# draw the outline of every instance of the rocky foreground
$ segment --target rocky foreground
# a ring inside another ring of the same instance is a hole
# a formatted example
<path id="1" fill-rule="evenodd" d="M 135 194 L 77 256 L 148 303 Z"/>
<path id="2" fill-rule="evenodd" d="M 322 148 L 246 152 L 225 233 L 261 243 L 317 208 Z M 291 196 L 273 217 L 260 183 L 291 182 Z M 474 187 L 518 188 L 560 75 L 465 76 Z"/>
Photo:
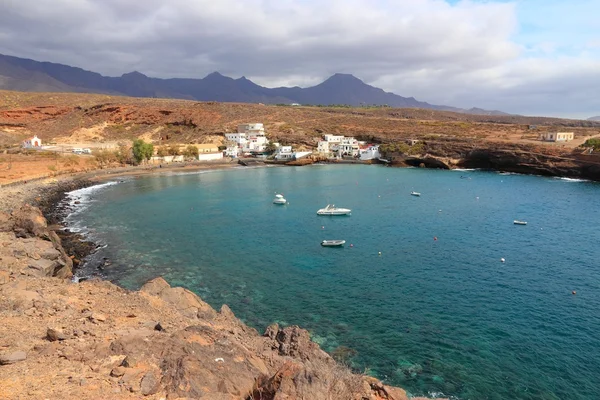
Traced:
<path id="1" fill-rule="evenodd" d="M 308 332 L 295 326 L 282 328 L 274 324 L 262 334 L 242 323 L 225 304 L 217 311 L 185 288 L 173 288 L 162 278 L 153 279 L 136 292 L 125 290 L 105 281 L 71 282 L 73 260 L 65 252 L 56 233 L 51 230 L 39 209 L 26 205 L 10 214 L 0 213 L 0 393 L 0 399 L 212 399 L 250 399 L 254 400 L 297 399 L 408 399 L 404 390 L 387 386 L 375 378 L 354 374 L 347 368 L 338 364 L 310 340 Z"/>

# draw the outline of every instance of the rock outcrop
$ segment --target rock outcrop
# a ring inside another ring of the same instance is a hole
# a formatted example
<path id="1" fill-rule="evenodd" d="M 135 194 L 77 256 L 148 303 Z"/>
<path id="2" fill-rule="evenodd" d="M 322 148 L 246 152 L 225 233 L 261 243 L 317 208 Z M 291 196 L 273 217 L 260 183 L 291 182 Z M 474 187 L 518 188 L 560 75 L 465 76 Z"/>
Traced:
<path id="1" fill-rule="evenodd" d="M 287 327 L 269 326 L 263 335 L 241 322 L 225 304 L 218 312 L 188 289 L 172 287 L 162 278 L 153 279 L 136 292 L 130 292 L 105 281 L 93 280 L 76 283 L 51 276 L 62 276 L 64 254 L 50 239 L 52 233 L 35 209 L 25 206 L 12 216 L 0 215 L 1 238 L 0 297 L 0 399 L 38 399 L 42 398 L 79 399 L 211 399 L 282 400 L 286 399 L 407 400 L 406 393 L 401 389 L 387 386 L 375 378 L 355 374 L 337 363 L 311 340 L 307 331 L 295 326 Z"/>
<path id="2" fill-rule="evenodd" d="M 12 214 L 0 213 L 0 254 L 0 259 L 4 271 L 13 274 L 67 278 L 71 278 L 73 264 L 72 260 L 65 252 L 61 245 L 61 241 L 55 232 L 49 229 L 46 220 L 39 209 L 29 205 L 25 205 L 17 209 Z"/>

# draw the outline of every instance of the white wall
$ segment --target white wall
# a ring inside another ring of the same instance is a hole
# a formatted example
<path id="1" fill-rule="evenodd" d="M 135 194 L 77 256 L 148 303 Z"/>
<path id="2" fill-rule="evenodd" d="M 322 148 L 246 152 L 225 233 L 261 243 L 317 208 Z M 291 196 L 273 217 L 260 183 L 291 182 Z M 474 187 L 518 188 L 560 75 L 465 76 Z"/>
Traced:
<path id="1" fill-rule="evenodd" d="M 223 155 L 222 151 L 217 153 L 200 153 L 198 156 L 198 160 L 201 161 L 207 161 L 218 160 L 223 159 Z"/>

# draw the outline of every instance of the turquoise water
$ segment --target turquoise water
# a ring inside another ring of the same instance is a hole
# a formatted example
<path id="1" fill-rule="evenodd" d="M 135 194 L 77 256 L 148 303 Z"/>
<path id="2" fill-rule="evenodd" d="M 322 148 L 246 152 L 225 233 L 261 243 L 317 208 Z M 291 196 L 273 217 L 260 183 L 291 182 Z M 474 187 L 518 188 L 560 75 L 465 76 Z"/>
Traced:
<path id="1" fill-rule="evenodd" d="M 447 171 L 387 168 L 376 166 L 315 166 L 296 168 L 263 168 L 141 178 L 98 189 L 86 189 L 72 194 L 85 205 L 68 220 L 89 233 L 92 238 L 107 245 L 95 257 L 107 257 L 113 262 L 100 273 L 122 286 L 134 289 L 159 274 L 173 284 L 188 287 L 216 308 L 226 302 L 240 318 L 260 331 L 273 322 L 302 325 L 329 352 L 343 345 L 355 351 L 350 365 L 408 390 L 412 394 L 442 394 L 462 399 L 598 399 L 600 390 L 600 252 L 598 229 L 600 222 L 600 185 L 595 183 L 474 171 Z M 350 217 L 317 217 L 316 210 L 330 203 L 353 209 Z M 345 248 L 323 248 L 319 244 L 322 239 L 346 239 Z M 271 204 L 275 192 L 283 192 L 290 203 L 287 207 Z M 527 220 L 528 226 L 513 225 L 514 219 Z M 408 195 L 413 190 L 423 193 L 420 198 Z"/>

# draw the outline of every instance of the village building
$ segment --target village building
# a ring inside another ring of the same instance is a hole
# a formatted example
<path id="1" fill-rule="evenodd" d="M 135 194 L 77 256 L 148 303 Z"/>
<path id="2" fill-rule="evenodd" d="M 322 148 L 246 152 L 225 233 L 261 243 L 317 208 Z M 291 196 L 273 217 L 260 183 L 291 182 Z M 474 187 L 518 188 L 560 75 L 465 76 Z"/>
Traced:
<path id="1" fill-rule="evenodd" d="M 238 132 L 234 133 L 226 133 L 225 135 L 227 147 L 225 151 L 225 155 L 231 157 L 237 157 L 241 154 L 246 153 L 264 153 L 269 142 L 266 136 L 263 124 L 261 123 L 250 123 L 248 124 L 242 124 L 238 125 Z"/>
<path id="2" fill-rule="evenodd" d="M 22 143 L 22 147 L 25 148 L 40 148 L 42 147 L 42 143 L 41 139 L 36 136 L 38 135 L 34 135 L 33 137 L 27 139 Z"/>
<path id="3" fill-rule="evenodd" d="M 276 149 L 275 154 L 275 159 L 279 161 L 290 161 L 294 159 L 294 154 L 292 150 L 292 146 L 280 146 Z"/>
<path id="4" fill-rule="evenodd" d="M 365 149 L 360 149 L 359 152 L 360 160 L 365 161 L 369 160 L 378 159 L 382 156 L 381 155 L 379 151 L 379 145 L 367 145 Z"/>
<path id="5" fill-rule="evenodd" d="M 317 152 L 320 154 L 325 155 L 329 155 L 330 151 L 330 145 L 329 147 L 330 142 L 324 140 L 318 142 Z"/>
<path id="6" fill-rule="evenodd" d="M 358 156 L 359 152 L 359 143 L 355 138 L 351 137 L 344 137 L 339 145 L 338 151 L 338 156 L 349 156 L 354 157 Z"/>
<path id="7" fill-rule="evenodd" d="M 540 139 L 543 141 L 560 142 L 570 141 L 574 139 L 574 133 L 572 132 L 545 132 L 540 135 Z"/>
<path id="8" fill-rule="evenodd" d="M 345 137 L 342 135 L 336 135 L 327 134 L 323 135 L 324 142 L 325 141 L 326 141 L 330 143 L 340 143 Z"/>

